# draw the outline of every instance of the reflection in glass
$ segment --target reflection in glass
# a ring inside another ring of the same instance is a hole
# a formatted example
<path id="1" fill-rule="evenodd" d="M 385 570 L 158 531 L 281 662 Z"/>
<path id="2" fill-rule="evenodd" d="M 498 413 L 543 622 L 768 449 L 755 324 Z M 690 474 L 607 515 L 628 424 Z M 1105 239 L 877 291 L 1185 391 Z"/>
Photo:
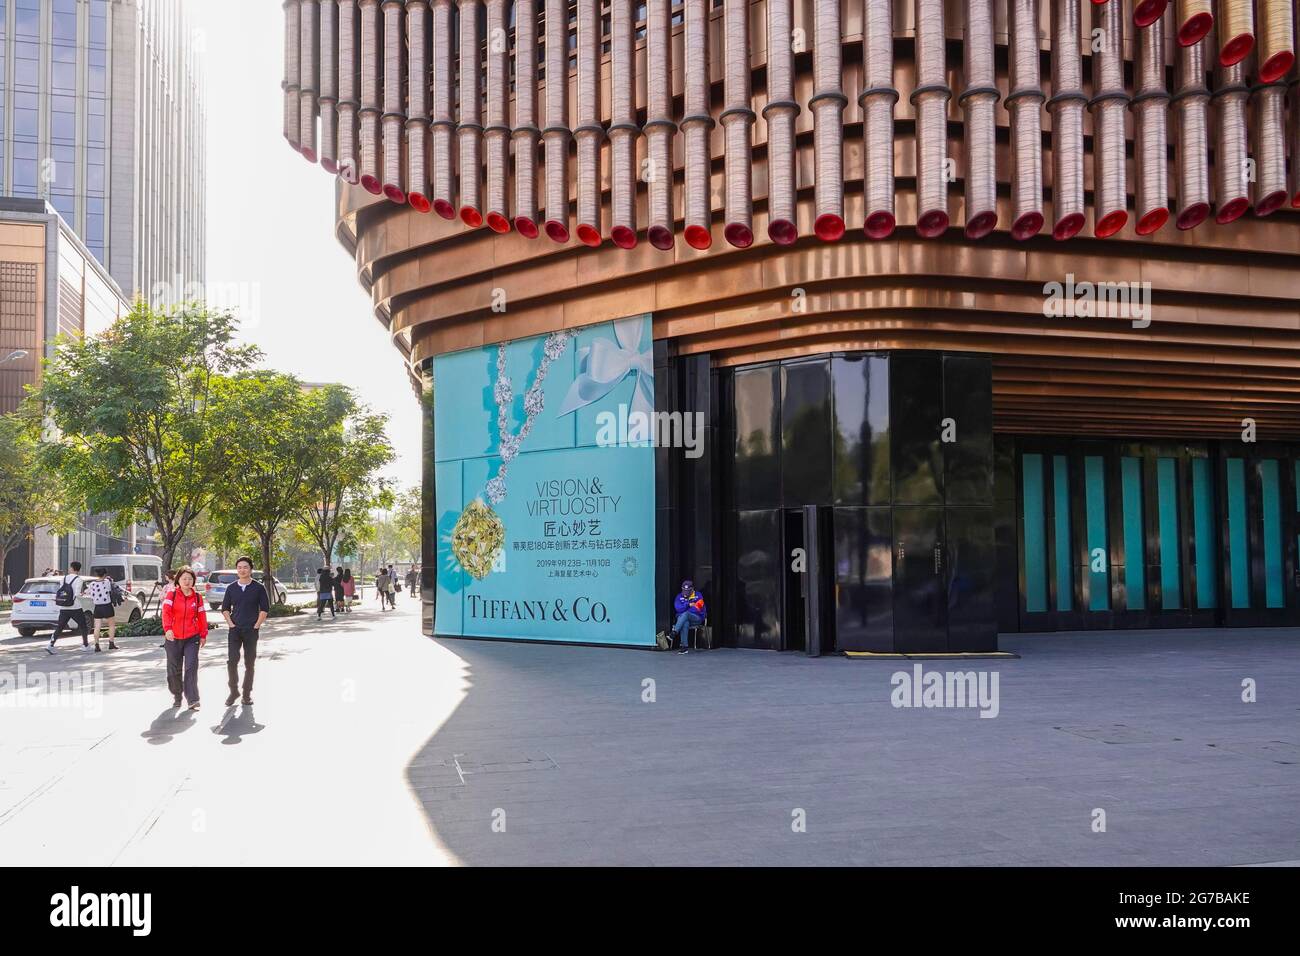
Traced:
<path id="1" fill-rule="evenodd" d="M 741 511 L 736 513 L 735 639 L 738 646 L 777 650 L 781 647 L 781 568 L 779 511 L 762 511 Z"/>
<path id="2" fill-rule="evenodd" d="M 955 441 L 944 441 L 944 490 L 947 503 L 986 503 L 991 499 L 993 457 L 991 387 L 991 364 L 987 359 L 955 356 L 944 358 L 944 417 L 951 420 Z"/>
<path id="3" fill-rule="evenodd" d="M 834 499 L 836 503 L 848 505 L 887 504 L 890 499 L 889 412 L 889 366 L 887 357 L 874 355 L 835 357 L 832 361 L 835 429 L 833 433 Z"/>
<path id="4" fill-rule="evenodd" d="M 780 505 L 780 479 L 777 442 L 778 418 L 777 390 L 779 366 L 774 365 L 736 371 L 735 376 L 735 499 L 737 508 L 774 507 Z"/>
<path id="5" fill-rule="evenodd" d="M 899 354 L 891 358 L 892 461 L 894 474 L 894 502 L 902 504 L 943 504 L 943 454 L 940 441 L 942 403 L 941 358 L 932 354 Z"/>
<path id="6" fill-rule="evenodd" d="M 782 505 L 787 508 L 813 504 L 828 504 L 830 500 L 831 468 L 831 414 L 829 361 L 822 360 L 782 365 L 782 369 L 781 458 L 782 480 Z"/>
<path id="7" fill-rule="evenodd" d="M 846 508 L 834 510 L 834 539 L 836 622 L 835 644 L 838 650 L 866 650 L 893 651 L 892 592 L 892 542 L 891 511 L 888 507 Z"/>

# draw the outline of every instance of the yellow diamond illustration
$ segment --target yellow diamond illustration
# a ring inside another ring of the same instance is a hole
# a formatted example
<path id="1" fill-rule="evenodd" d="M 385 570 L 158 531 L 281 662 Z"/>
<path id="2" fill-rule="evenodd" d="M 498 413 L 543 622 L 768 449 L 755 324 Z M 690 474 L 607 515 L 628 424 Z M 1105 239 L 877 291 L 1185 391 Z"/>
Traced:
<path id="1" fill-rule="evenodd" d="M 505 535 L 504 527 L 498 515 L 479 499 L 475 499 L 465 508 L 453 529 L 452 538 L 452 551 L 462 567 L 477 580 L 483 579 L 490 571 L 504 543 Z"/>

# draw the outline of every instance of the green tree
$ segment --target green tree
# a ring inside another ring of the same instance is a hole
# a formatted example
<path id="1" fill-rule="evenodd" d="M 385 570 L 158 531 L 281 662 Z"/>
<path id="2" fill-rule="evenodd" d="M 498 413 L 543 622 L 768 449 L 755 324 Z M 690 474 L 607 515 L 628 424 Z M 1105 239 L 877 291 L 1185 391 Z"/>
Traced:
<path id="1" fill-rule="evenodd" d="M 275 560 L 274 537 L 303 507 L 307 475 L 334 452 L 319 426 L 328 398 L 320 392 L 305 390 L 297 377 L 278 372 L 256 371 L 221 379 L 215 385 L 214 393 L 233 420 L 226 432 L 221 451 L 227 460 L 212 506 L 213 516 L 226 542 L 238 540 L 241 529 L 252 533 L 257 539 L 269 591 Z"/>
<path id="2" fill-rule="evenodd" d="M 223 449 L 225 425 L 231 411 L 216 398 L 215 387 L 224 376 L 249 368 L 261 355 L 254 346 L 234 344 L 236 324 L 232 316 L 195 305 L 159 312 L 140 302 L 99 337 L 60 339 L 32 397 L 54 430 L 40 446 L 41 463 L 59 474 L 74 497 L 88 510 L 110 514 L 119 528 L 139 520 L 152 519 L 158 529 L 164 567 L 172 567 L 175 550 L 192 522 L 210 505 L 231 462 Z"/>
<path id="3" fill-rule="evenodd" d="M 392 508 L 378 520 L 376 528 L 376 542 L 381 563 L 389 561 L 408 562 L 419 562 L 421 553 L 421 491 L 417 486 L 403 490 L 395 495 Z"/>
<path id="4" fill-rule="evenodd" d="M 39 443 L 31 423 L 13 413 L 0 415 L 0 573 L 2 573 L 8 554 L 31 537 L 36 527 L 48 526 L 60 533 L 73 529 L 77 511 L 67 499 L 57 474 L 48 473 L 42 466 L 39 456 Z"/>
<path id="5" fill-rule="evenodd" d="M 298 533 L 317 544 L 325 564 L 330 564 L 350 530 L 369 523 L 372 510 L 391 506 L 392 494 L 386 481 L 378 477 L 378 472 L 394 459 L 394 451 L 385 433 L 385 418 L 358 401 L 351 389 L 332 384 L 317 391 L 325 415 L 318 424 L 331 447 L 331 453 L 315 462 L 306 479 L 307 491 L 303 505 L 295 516 Z"/>

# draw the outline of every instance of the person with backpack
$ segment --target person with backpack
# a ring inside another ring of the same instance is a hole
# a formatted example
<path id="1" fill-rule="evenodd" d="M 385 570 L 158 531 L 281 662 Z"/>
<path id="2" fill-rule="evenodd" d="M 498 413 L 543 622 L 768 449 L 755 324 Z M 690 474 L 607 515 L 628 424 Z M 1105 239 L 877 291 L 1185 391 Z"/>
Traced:
<path id="1" fill-rule="evenodd" d="M 342 613 L 347 611 L 343 582 L 344 580 L 344 568 L 340 565 L 331 579 L 333 593 L 334 605 L 338 612 Z"/>
<path id="2" fill-rule="evenodd" d="M 376 580 L 377 595 L 381 606 L 381 611 L 388 611 L 389 595 L 389 591 L 391 587 L 391 579 L 387 567 L 381 565 Z"/>
<path id="3" fill-rule="evenodd" d="M 168 687 L 173 696 L 173 706 L 180 708 L 183 695 L 191 711 L 198 711 L 200 707 L 197 674 L 199 663 L 199 651 L 206 643 L 208 635 L 207 611 L 204 599 L 197 591 L 195 573 L 187 566 L 176 572 L 175 585 L 162 602 L 162 621 L 165 632 Z"/>
<path id="4" fill-rule="evenodd" d="M 55 629 L 46 649 L 48 654 L 54 655 L 56 642 L 70 622 L 75 622 L 79 628 L 84 648 L 89 646 L 89 626 L 84 609 L 80 606 L 80 599 L 87 580 L 81 576 L 81 562 L 72 561 L 54 597 L 54 603 L 59 609 L 59 614 Z"/>
<path id="5" fill-rule="evenodd" d="M 122 602 L 123 598 L 120 590 L 110 577 L 107 568 L 100 568 L 98 577 L 89 583 L 87 591 L 93 606 L 93 614 L 94 649 L 97 653 L 101 650 L 99 638 L 102 621 L 108 636 L 108 648 L 114 650 L 119 649 L 115 642 L 115 626 L 116 606 Z"/>

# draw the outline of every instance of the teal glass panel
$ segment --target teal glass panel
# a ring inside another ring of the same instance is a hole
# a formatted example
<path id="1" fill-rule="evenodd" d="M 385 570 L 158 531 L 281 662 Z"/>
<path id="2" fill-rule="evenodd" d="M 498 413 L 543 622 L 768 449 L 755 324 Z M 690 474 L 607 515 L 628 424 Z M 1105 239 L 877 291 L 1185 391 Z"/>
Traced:
<path id="1" fill-rule="evenodd" d="M 1214 508 L 1211 467 L 1208 458 L 1193 458 L 1192 462 L 1193 508 L 1197 607 L 1202 609 L 1217 608 L 1218 561 L 1217 540 L 1217 530 L 1214 520 Z"/>
<path id="2" fill-rule="evenodd" d="M 1043 465 L 1042 456 L 1037 454 L 1025 454 L 1022 459 L 1024 542 L 1024 557 L 1026 582 L 1025 604 L 1027 613 L 1047 612 L 1047 583 L 1043 481 Z"/>
<path id="3" fill-rule="evenodd" d="M 1178 511 L 1177 476 L 1177 461 L 1172 458 L 1158 458 L 1157 463 L 1157 486 L 1162 598 L 1161 605 L 1164 610 L 1180 609 L 1182 605 L 1181 589 L 1180 542 Z"/>
<path id="4" fill-rule="evenodd" d="M 1087 547 L 1088 552 L 1089 610 L 1104 611 L 1109 609 L 1109 560 L 1107 534 L 1104 459 L 1099 456 L 1085 456 L 1084 462 Z M 1100 572 L 1092 569 L 1097 563 L 1101 568 Z"/>
<path id="5" fill-rule="evenodd" d="M 1073 587 L 1071 548 L 1068 461 L 1064 455 L 1055 455 L 1053 460 L 1054 522 L 1054 533 L 1056 568 L 1056 607 L 1058 611 L 1067 612 L 1072 610 Z"/>
<path id="6" fill-rule="evenodd" d="M 1258 465 L 1261 482 L 1261 506 L 1263 514 L 1263 537 L 1265 600 L 1267 609 L 1281 608 L 1285 605 L 1283 589 L 1283 561 L 1279 464 L 1276 459 L 1260 460 Z"/>
<path id="7" fill-rule="evenodd" d="M 1142 460 L 1134 457 L 1123 457 L 1121 461 L 1124 542 L 1125 548 L 1125 580 L 1127 596 L 1127 609 L 1132 610 L 1145 610 L 1145 564 L 1143 518 L 1142 483 L 1141 476 Z"/>
<path id="8" fill-rule="evenodd" d="M 1244 460 L 1239 458 L 1229 458 L 1225 461 L 1231 608 L 1244 609 L 1250 607 L 1245 489 Z"/>

